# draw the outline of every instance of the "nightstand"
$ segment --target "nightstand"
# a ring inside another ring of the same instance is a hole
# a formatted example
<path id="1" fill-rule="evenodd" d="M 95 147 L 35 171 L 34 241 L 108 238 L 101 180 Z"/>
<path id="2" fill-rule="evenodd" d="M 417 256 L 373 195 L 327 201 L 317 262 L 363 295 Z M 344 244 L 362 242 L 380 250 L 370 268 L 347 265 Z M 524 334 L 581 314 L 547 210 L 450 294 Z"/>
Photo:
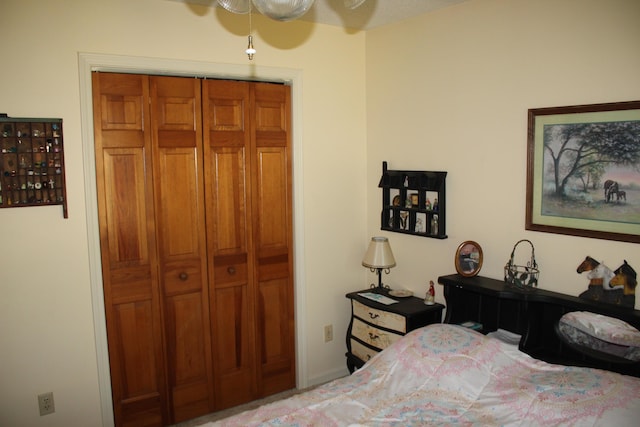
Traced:
<path id="1" fill-rule="evenodd" d="M 351 300 L 352 315 L 346 335 L 347 353 L 347 366 L 350 373 L 363 366 L 365 362 L 412 330 L 431 324 L 441 322 L 444 307 L 442 304 L 426 305 L 423 299 L 415 297 L 400 298 L 389 296 L 388 290 L 367 289 L 350 293 L 345 296 Z M 398 303 L 386 305 L 358 295 L 364 292 L 371 292 L 378 293 L 398 301 Z"/>

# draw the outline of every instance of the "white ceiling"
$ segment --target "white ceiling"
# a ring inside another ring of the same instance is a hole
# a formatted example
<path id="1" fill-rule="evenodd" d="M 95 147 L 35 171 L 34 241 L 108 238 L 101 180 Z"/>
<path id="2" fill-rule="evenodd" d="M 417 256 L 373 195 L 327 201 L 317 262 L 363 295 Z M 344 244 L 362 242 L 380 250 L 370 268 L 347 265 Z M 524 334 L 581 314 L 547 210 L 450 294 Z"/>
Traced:
<path id="1" fill-rule="evenodd" d="M 351 10 L 344 7 L 344 0 L 316 0 L 312 7 L 300 20 L 358 29 L 369 29 L 388 24 L 398 22 L 416 15 L 424 14 L 431 11 L 463 2 L 469 0 L 367 0 L 358 8 Z M 217 0 L 169 0 L 193 4 L 212 6 L 218 6 Z"/>

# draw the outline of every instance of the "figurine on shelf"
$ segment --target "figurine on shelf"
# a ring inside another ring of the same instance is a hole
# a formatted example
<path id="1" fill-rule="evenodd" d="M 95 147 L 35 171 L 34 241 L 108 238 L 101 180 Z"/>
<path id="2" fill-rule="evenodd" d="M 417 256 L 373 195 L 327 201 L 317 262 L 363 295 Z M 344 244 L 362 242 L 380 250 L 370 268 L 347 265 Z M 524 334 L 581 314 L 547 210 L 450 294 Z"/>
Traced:
<path id="1" fill-rule="evenodd" d="M 439 235 L 438 234 L 438 215 L 434 214 L 431 220 L 431 234 L 435 236 Z"/>
<path id="2" fill-rule="evenodd" d="M 409 213 L 406 211 L 401 211 L 400 214 L 400 228 L 404 230 L 408 230 L 409 228 L 409 217 L 408 219 Z"/>
<path id="3" fill-rule="evenodd" d="M 427 305 L 434 305 L 435 303 L 435 292 L 434 283 L 432 280 L 428 283 L 430 284 L 429 289 L 426 295 L 424 302 Z"/>

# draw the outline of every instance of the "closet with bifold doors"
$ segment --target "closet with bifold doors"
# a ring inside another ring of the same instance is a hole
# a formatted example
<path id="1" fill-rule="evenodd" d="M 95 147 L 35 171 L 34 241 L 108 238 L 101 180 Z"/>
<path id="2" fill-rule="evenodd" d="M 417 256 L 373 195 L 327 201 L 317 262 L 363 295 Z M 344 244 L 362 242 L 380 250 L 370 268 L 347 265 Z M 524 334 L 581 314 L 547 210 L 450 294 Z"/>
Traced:
<path id="1" fill-rule="evenodd" d="M 295 387 L 295 348 L 294 343 L 290 87 L 283 84 L 96 72 L 92 74 L 96 175 L 103 283 L 115 423 L 119 426 L 161 426 L 179 422 Z"/>

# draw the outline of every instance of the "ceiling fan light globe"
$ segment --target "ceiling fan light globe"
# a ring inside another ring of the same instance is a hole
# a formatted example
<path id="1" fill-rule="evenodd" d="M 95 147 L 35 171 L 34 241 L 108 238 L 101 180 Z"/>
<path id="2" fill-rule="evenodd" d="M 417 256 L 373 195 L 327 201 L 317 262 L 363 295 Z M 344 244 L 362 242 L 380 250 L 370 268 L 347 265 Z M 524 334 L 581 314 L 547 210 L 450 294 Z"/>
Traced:
<path id="1" fill-rule="evenodd" d="M 349 9 L 355 9 L 361 5 L 366 1 L 364 0 L 344 0 L 344 6 Z"/>
<path id="2" fill-rule="evenodd" d="M 218 0 L 219 5 L 228 11 L 233 13 L 240 14 L 244 14 L 249 13 L 250 9 L 250 4 L 251 0 Z"/>
<path id="3" fill-rule="evenodd" d="M 272 19 L 282 21 L 288 21 L 296 19 L 308 12 L 315 0 L 251 0 L 260 13 Z"/>

